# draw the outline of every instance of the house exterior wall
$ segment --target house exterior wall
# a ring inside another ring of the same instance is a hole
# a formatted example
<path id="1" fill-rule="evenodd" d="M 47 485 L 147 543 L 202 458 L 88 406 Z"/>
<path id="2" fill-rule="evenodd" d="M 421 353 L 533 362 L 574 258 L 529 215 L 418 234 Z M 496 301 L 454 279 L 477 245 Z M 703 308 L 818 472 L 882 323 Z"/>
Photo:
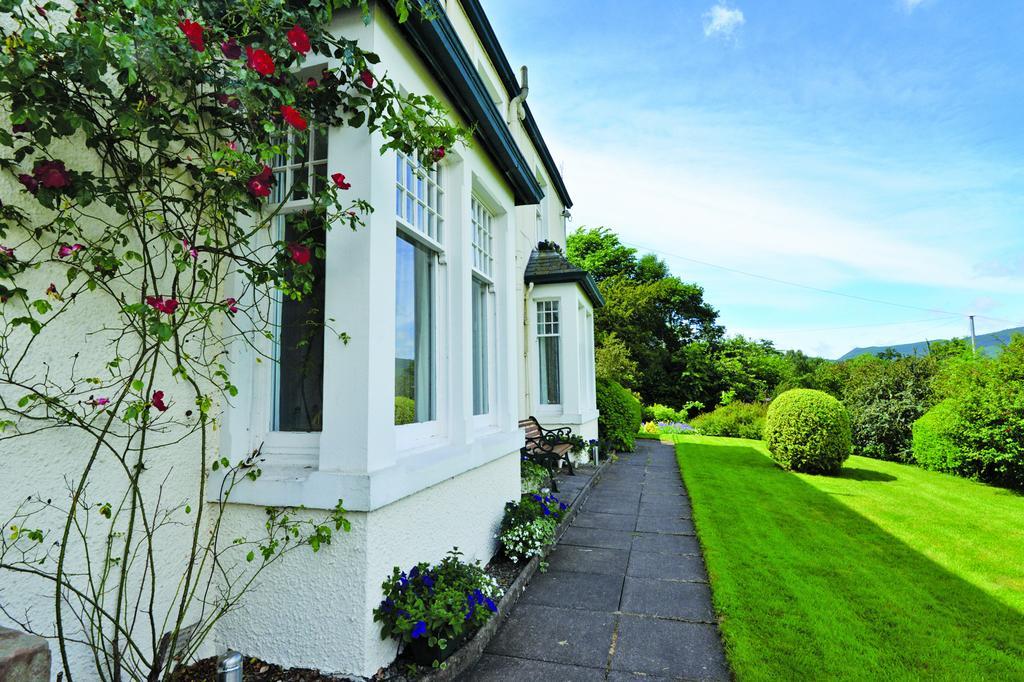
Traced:
<path id="1" fill-rule="evenodd" d="M 368 677 L 394 659 L 396 644 L 381 640 L 371 612 L 381 598 L 380 585 L 395 565 L 407 568 L 420 561 L 437 561 L 455 545 L 471 560 L 487 561 L 496 550 L 495 535 L 505 503 L 519 496 L 519 450 L 524 439 L 517 421 L 538 411 L 533 302 L 538 295 L 557 296 L 571 313 L 591 305 L 577 285 L 546 285 L 529 292 L 522 282 L 526 263 L 540 237 L 565 245 L 564 209 L 538 154 L 515 116 L 509 127 L 547 196 L 541 206 L 518 206 L 506 180 L 479 144 L 449 152 L 441 167 L 448 178 L 447 235 L 439 280 L 439 417 L 437 428 L 426 434 L 394 425 L 395 331 L 395 156 L 379 153 L 382 139 L 359 132 L 330 132 L 327 173 L 343 172 L 352 184 L 351 195 L 366 198 L 376 209 L 363 229 L 328 231 L 325 317 L 351 336 L 347 343 L 326 333 L 323 430 L 318 434 L 275 434 L 269 431 L 270 363 L 260 363 L 244 343 L 230 349 L 232 381 L 241 389 L 238 398 L 218 412 L 223 422 L 216 454 L 236 461 L 262 448 L 264 475 L 233 490 L 222 537 L 252 536 L 264 527 L 264 506 L 305 506 L 313 516 L 343 499 L 353 528 L 316 554 L 300 549 L 268 569 L 237 610 L 225 616 L 214 631 L 206 653 L 231 648 L 286 666 L 318 667 L 326 672 Z M 494 213 L 496 330 L 493 356 L 494 408 L 487 419 L 472 416 L 471 330 L 469 208 L 474 195 Z M 73 437 L 58 433 L 3 446 L 4 480 L 0 516 L 26 496 L 62 492 L 64 473 L 77 470 L 84 460 Z M 368 26 L 355 11 L 339 14 L 334 28 L 382 57 L 379 68 L 410 92 L 431 93 L 456 111 L 386 10 L 376 6 Z M 584 387 L 585 361 L 574 357 L 587 324 L 572 322 L 564 342 L 566 404 L 560 410 L 537 413 L 543 424 L 568 425 L 586 438 L 596 437 L 596 410 L 584 392 L 573 398 L 570 387 Z M 184 441 L 164 450 L 150 480 L 161 481 L 166 471 L 165 493 L 197 506 L 196 442 Z M 32 607 L 34 624 L 45 628 L 52 598 L 46 585 L 5 575 L 0 600 L 15 613 Z M 447 2 L 448 15 L 485 79 L 494 85 L 500 111 L 506 114 L 508 97 L 456 1 Z M 169 531 L 155 558 L 170 585 L 181 572 L 190 530 Z M 103 322 L 94 309 L 63 332 L 69 347 L 101 346 L 82 342 L 89 325 Z M 98 499 L 112 498 L 124 486 L 115 471 L 99 473 L 93 492 Z M 92 658 L 83 646 L 71 645 L 75 667 L 87 671 Z M 69 148 L 63 157 L 75 168 L 86 168 L 85 151 Z M 5 197 L 19 194 L 11 178 L 2 174 L 0 185 Z M 158 606 L 174 598 L 171 589 L 159 595 Z M 48 275 L 40 273 L 40 287 L 45 288 Z M 214 501 L 218 480 L 209 486 Z"/>

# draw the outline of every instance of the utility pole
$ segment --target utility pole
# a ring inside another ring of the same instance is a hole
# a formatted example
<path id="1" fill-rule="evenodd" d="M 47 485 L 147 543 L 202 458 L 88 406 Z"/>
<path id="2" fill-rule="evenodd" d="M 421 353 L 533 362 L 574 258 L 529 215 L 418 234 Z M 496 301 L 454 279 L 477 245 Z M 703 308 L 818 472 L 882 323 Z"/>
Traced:
<path id="1" fill-rule="evenodd" d="M 970 332 L 972 348 L 972 353 L 976 355 L 976 345 L 975 322 L 975 315 L 969 315 L 969 320 Z"/>

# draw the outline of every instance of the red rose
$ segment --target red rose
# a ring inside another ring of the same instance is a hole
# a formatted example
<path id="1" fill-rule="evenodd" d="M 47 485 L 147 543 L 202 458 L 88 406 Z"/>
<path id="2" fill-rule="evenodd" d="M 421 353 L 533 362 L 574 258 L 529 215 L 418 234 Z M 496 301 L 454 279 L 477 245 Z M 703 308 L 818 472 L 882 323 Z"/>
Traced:
<path id="1" fill-rule="evenodd" d="M 433 150 L 432 155 L 434 162 L 439 161 L 444 158 L 446 152 L 444 146 L 439 146 Z"/>
<path id="2" fill-rule="evenodd" d="M 46 188 L 53 189 L 61 189 L 70 186 L 70 175 L 62 161 L 43 161 L 36 164 L 33 170 L 33 175 L 40 185 Z"/>
<path id="3" fill-rule="evenodd" d="M 247 66 L 263 76 L 268 76 L 273 74 L 275 70 L 275 65 L 271 56 L 265 51 L 261 49 L 256 49 L 246 46 L 247 58 Z"/>
<path id="4" fill-rule="evenodd" d="M 270 195 L 273 178 L 271 167 L 264 165 L 262 171 L 258 174 L 253 176 L 248 180 L 247 185 L 248 190 L 251 195 L 258 198 L 265 198 Z"/>
<path id="5" fill-rule="evenodd" d="M 161 412 L 167 411 L 168 407 L 164 401 L 164 391 L 154 391 L 151 401 L 152 406 Z"/>
<path id="6" fill-rule="evenodd" d="M 19 182 L 23 185 L 28 192 L 35 194 L 38 190 L 38 180 L 27 174 L 20 174 L 18 177 Z"/>
<path id="7" fill-rule="evenodd" d="M 364 70 L 359 75 L 360 79 L 364 85 L 368 88 L 372 88 L 374 83 L 374 77 L 372 73 L 368 70 Z"/>
<path id="8" fill-rule="evenodd" d="M 308 246 L 296 243 L 290 243 L 287 247 L 292 260 L 299 265 L 305 265 L 310 261 L 311 255 L 311 251 Z"/>
<path id="9" fill-rule="evenodd" d="M 241 57 L 241 48 L 235 39 L 233 38 L 221 43 L 220 47 L 224 57 L 230 60 L 234 60 Z"/>
<path id="10" fill-rule="evenodd" d="M 286 105 L 282 105 L 280 108 L 280 112 L 287 123 L 297 130 L 302 131 L 307 130 L 307 122 L 297 110 L 290 106 Z"/>
<path id="11" fill-rule="evenodd" d="M 335 184 L 339 189 L 346 190 L 350 189 L 351 185 L 345 179 L 345 175 L 340 173 L 334 173 L 331 177 Z"/>
<path id="12" fill-rule="evenodd" d="M 238 312 L 237 301 L 234 297 L 230 297 L 224 300 L 224 304 L 229 314 L 233 314 Z"/>
<path id="13" fill-rule="evenodd" d="M 192 47 L 197 51 L 201 52 L 205 51 L 205 46 L 203 40 L 203 35 L 204 27 L 200 24 L 191 20 L 187 19 L 178 24 L 179 28 L 183 33 Z"/>
<path id="14" fill-rule="evenodd" d="M 146 296 L 146 304 L 162 314 L 172 315 L 175 311 L 178 305 L 178 301 L 173 298 L 166 298 L 155 296 Z"/>
<path id="15" fill-rule="evenodd" d="M 309 78 L 306 83 L 307 87 L 310 89 L 315 89 L 318 84 L 315 78 Z"/>
<path id="16" fill-rule="evenodd" d="M 294 25 L 287 33 L 287 39 L 290 45 L 300 54 L 305 55 L 311 48 L 309 40 L 307 35 L 303 28 L 298 25 Z"/>

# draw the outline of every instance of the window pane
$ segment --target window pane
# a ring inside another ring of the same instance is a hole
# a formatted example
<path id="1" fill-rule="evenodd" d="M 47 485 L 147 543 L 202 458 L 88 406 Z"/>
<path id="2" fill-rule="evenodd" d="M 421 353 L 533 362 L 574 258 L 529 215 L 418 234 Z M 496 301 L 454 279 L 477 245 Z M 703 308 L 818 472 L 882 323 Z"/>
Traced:
<path id="1" fill-rule="evenodd" d="M 324 261 L 316 256 L 314 251 L 311 263 L 314 282 L 312 290 L 299 301 L 284 299 L 279 306 L 279 326 L 277 357 L 275 431 L 289 431 L 317 432 L 322 430 L 324 346 L 323 335 L 325 287 L 325 274 Z M 286 216 L 282 239 L 288 242 L 305 240 L 295 227 L 302 225 L 293 214 Z M 326 241 L 323 224 L 311 226 L 313 242 L 322 247 Z"/>
<path id="2" fill-rule="evenodd" d="M 540 396 L 541 404 L 550 405 L 560 404 L 559 359 L 559 337 L 555 336 L 539 337 L 540 387 Z"/>
<path id="3" fill-rule="evenodd" d="M 396 242 L 396 343 L 395 366 L 395 424 L 432 421 L 435 417 L 435 363 L 433 307 L 433 258 L 430 252 L 399 235 Z"/>
<path id="4" fill-rule="evenodd" d="M 473 284 L 472 309 L 473 317 L 472 321 L 473 375 L 473 415 L 488 414 L 489 408 L 488 332 L 489 324 L 487 286 L 481 282 L 474 279 Z"/>

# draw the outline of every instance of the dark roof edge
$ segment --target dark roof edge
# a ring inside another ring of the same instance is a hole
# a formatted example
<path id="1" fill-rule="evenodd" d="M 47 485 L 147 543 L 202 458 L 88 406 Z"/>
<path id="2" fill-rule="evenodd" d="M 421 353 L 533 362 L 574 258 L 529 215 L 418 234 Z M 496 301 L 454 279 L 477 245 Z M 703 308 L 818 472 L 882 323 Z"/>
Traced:
<path id="1" fill-rule="evenodd" d="M 523 278 L 526 283 L 541 284 L 570 283 L 577 283 L 588 297 L 595 308 L 604 307 L 605 301 L 598 288 L 595 280 L 589 272 L 579 270 L 535 275 L 527 275 Z"/>
<path id="2" fill-rule="evenodd" d="M 517 144 L 502 115 L 498 110 L 450 21 L 443 11 L 431 20 L 423 19 L 418 12 L 412 12 L 408 20 L 398 26 L 466 120 L 476 123 L 477 138 L 513 188 L 516 205 L 539 204 L 544 195 L 543 191 Z M 385 0 L 385 4 L 394 16 L 396 0 Z"/>
<path id="3" fill-rule="evenodd" d="M 520 84 L 499 42 L 491 24 L 478 0 L 460 0 L 464 10 L 502 82 L 509 96 L 513 97 L 519 93 Z M 569 209 L 573 204 L 561 175 L 541 134 L 527 103 L 523 103 L 525 115 L 524 126 L 528 136 L 536 148 L 558 194 L 564 206 Z"/>

